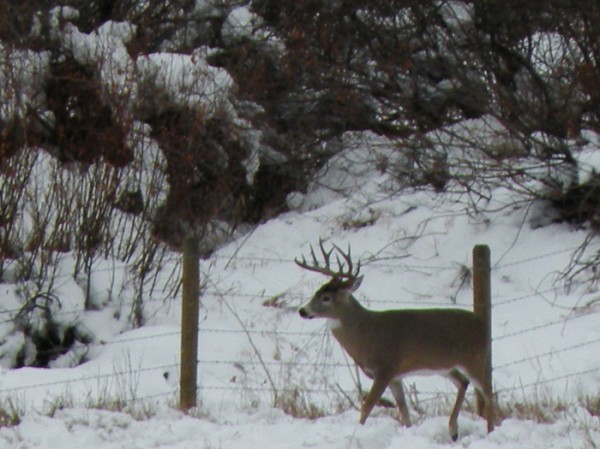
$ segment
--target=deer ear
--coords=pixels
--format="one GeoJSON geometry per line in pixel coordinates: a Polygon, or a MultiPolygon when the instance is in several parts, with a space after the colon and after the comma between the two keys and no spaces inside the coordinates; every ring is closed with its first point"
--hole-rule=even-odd
{"type": "Polygon", "coordinates": [[[349,287],[350,287],[350,291],[354,292],[355,291],[359,288],[363,280],[363,276],[360,276],[355,279],[352,282],[349,287]]]}

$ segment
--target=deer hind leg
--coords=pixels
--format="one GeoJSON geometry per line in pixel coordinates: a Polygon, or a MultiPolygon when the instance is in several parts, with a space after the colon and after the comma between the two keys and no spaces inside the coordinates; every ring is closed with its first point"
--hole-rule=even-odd
{"type": "Polygon", "coordinates": [[[487,423],[487,432],[489,433],[494,430],[495,423],[494,402],[492,386],[486,379],[481,386],[475,385],[478,396],[484,400],[479,403],[482,403],[482,406],[478,406],[478,414],[486,419],[487,423]]]}
{"type": "Polygon", "coordinates": [[[473,382],[476,389],[476,393],[478,398],[477,409],[478,414],[487,420],[487,428],[488,434],[494,430],[495,422],[495,409],[492,385],[489,380],[488,382],[489,377],[485,375],[486,367],[480,367],[482,368],[474,371],[474,375],[469,374],[473,382]]]}
{"type": "Polygon", "coordinates": [[[397,404],[402,420],[403,424],[407,427],[411,427],[411,421],[409,412],[406,400],[405,395],[403,384],[401,378],[395,378],[389,385],[397,404]]]}
{"type": "Polygon", "coordinates": [[[449,419],[449,426],[450,436],[454,442],[458,439],[458,429],[457,420],[465,397],[466,391],[470,382],[468,378],[457,370],[453,369],[449,374],[452,380],[458,388],[457,398],[449,419]]]}
{"type": "Polygon", "coordinates": [[[364,424],[373,408],[384,392],[388,386],[390,380],[390,376],[375,376],[373,384],[362,405],[361,409],[360,424],[364,424]]]}

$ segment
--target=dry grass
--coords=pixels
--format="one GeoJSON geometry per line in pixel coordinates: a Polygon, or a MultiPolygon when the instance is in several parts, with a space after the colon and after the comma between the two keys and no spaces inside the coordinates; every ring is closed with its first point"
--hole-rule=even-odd
{"type": "Polygon", "coordinates": [[[287,414],[296,418],[301,418],[313,420],[326,416],[328,413],[320,407],[311,401],[307,393],[299,388],[292,388],[280,394],[277,401],[276,406],[282,410],[287,414]]]}
{"type": "MultiPolygon", "coordinates": [[[[547,424],[557,422],[576,407],[581,407],[594,417],[600,417],[600,391],[599,394],[582,396],[571,402],[556,398],[537,398],[530,400],[509,400],[496,406],[496,414],[498,422],[509,418],[547,424]]],[[[157,405],[145,403],[144,401],[127,401],[106,396],[94,399],[89,398],[82,403],[77,403],[68,393],[48,403],[40,413],[53,418],[59,411],[76,407],[125,413],[140,421],[149,419],[157,415],[157,405]]],[[[332,399],[332,405],[325,407],[314,402],[309,392],[300,387],[291,387],[278,393],[275,406],[294,418],[314,420],[347,410],[352,405],[347,398],[340,397],[332,399]]],[[[430,401],[426,404],[410,401],[412,412],[419,416],[418,422],[429,416],[447,415],[452,405],[452,400],[444,396],[435,401],[430,401]]],[[[27,412],[24,407],[20,407],[14,400],[8,398],[0,402],[0,428],[18,426],[27,412]]],[[[396,405],[389,401],[378,403],[379,408],[385,409],[384,413],[397,417],[396,405]]],[[[475,401],[466,400],[464,407],[465,412],[476,413],[475,401]]],[[[205,419],[212,419],[198,407],[192,415],[205,419]]],[[[170,407],[177,408],[172,403],[170,407]]]]}
{"type": "Polygon", "coordinates": [[[569,404],[562,400],[558,399],[545,399],[533,401],[524,401],[508,402],[497,407],[497,414],[499,419],[514,418],[514,419],[534,421],[540,423],[553,423],[560,419],[569,408],[569,404]]]}
{"type": "Polygon", "coordinates": [[[0,405],[0,428],[5,427],[11,427],[19,425],[21,421],[21,417],[24,415],[24,411],[15,405],[14,401],[9,398],[2,401],[0,405]]]}
{"type": "Polygon", "coordinates": [[[600,392],[596,396],[592,395],[586,396],[581,399],[581,404],[591,415],[596,417],[600,417],[600,392]]]}
{"type": "MultiPolygon", "coordinates": [[[[584,408],[592,417],[600,417],[600,391],[598,394],[582,396],[572,399],[568,399],[552,397],[534,397],[522,399],[511,398],[496,404],[495,413],[498,424],[505,419],[513,419],[548,424],[554,423],[562,419],[577,408],[584,408]]],[[[428,400],[420,401],[418,392],[408,389],[407,394],[407,399],[410,403],[409,407],[412,415],[416,415],[416,422],[420,422],[432,416],[448,416],[454,404],[454,396],[442,394],[428,400]]],[[[474,396],[467,396],[462,408],[463,413],[477,414],[477,405],[474,396]]],[[[385,409],[385,413],[397,418],[398,414],[394,402],[384,400],[376,404],[381,408],[385,409]]]]}

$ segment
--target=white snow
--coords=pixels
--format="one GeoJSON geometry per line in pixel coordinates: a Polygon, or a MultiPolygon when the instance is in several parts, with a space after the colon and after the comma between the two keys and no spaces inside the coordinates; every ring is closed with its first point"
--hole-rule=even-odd
{"type": "Polygon", "coordinates": [[[410,429],[399,428],[396,421],[388,417],[375,418],[368,426],[360,427],[355,424],[355,413],[345,413],[313,421],[293,418],[275,410],[263,410],[249,415],[229,409],[227,419],[220,422],[189,416],[167,410],[150,419],[137,420],[126,414],[80,409],[69,409],[57,412],[54,418],[33,415],[26,417],[18,428],[0,429],[0,439],[7,447],[44,449],[86,447],[119,449],[142,448],[165,448],[174,449],[228,447],[239,449],[272,448],[314,448],[327,449],[404,447],[414,449],[432,449],[457,446],[481,449],[511,448],[520,449],[566,449],[590,447],[590,437],[594,439],[593,430],[579,427],[578,420],[586,420],[592,426],[591,418],[579,410],[574,411],[558,423],[543,425],[515,420],[508,420],[490,436],[486,436],[482,428],[469,419],[461,422],[466,432],[458,443],[452,443],[445,433],[443,418],[433,418],[410,429]]]}
{"type": "Polygon", "coordinates": [[[258,17],[249,11],[247,7],[242,6],[233,9],[226,18],[222,28],[222,36],[225,41],[229,43],[233,43],[244,38],[251,38],[256,27],[256,22],[258,21],[258,17]]]}
{"type": "Polygon", "coordinates": [[[28,108],[35,108],[39,106],[40,94],[48,67],[50,57],[49,52],[36,53],[30,50],[23,50],[13,49],[0,42],[0,89],[6,92],[12,92],[12,95],[4,96],[0,104],[0,120],[7,121],[14,116],[23,117],[27,114],[28,108]]]}
{"type": "MultiPolygon", "coordinates": [[[[476,214],[467,196],[453,193],[438,195],[426,191],[397,193],[402,181],[394,177],[393,168],[402,162],[388,141],[371,141],[372,147],[362,142],[337,158],[320,175],[307,194],[289,197],[296,209],[266,223],[223,248],[201,264],[204,287],[200,316],[199,407],[187,415],[176,411],[178,384],[180,299],[165,300],[159,293],[144,298],[148,324],[140,329],[127,329],[124,306],[132,303],[131,273],[114,260],[96,260],[90,284],[95,303],[108,305],[100,311],[82,311],[84,285],[64,275],[55,290],[63,306],[55,314],[63,320],[79,320],[95,339],[87,349],[81,345],[54,362],[54,369],[26,368],[0,371],[0,406],[23,415],[19,424],[0,428],[0,449],[159,448],[425,448],[460,447],[476,449],[591,448],[600,447],[600,417],[591,415],[580,403],[587,397],[597,397],[600,390],[600,295],[597,281],[591,282],[592,273],[584,272],[566,287],[560,275],[588,234],[562,223],[531,229],[528,207],[506,207],[515,203],[515,193],[499,187],[488,202],[479,201],[476,214]],[[395,410],[375,409],[364,427],[358,424],[357,372],[329,333],[325,321],[300,319],[296,311],[325,279],[297,268],[293,261],[321,237],[343,246],[351,243],[353,256],[362,260],[364,283],[355,295],[367,306],[376,309],[408,307],[472,307],[469,273],[472,245],[486,243],[492,249],[494,386],[500,403],[531,402],[547,405],[553,417],[548,423],[525,419],[508,418],[489,436],[481,419],[464,409],[459,418],[459,441],[453,444],[447,432],[448,411],[455,395],[453,384],[437,377],[407,378],[415,423],[411,429],[400,427],[395,410]],[[324,416],[313,420],[293,417],[273,406],[274,397],[323,410],[324,416]],[[377,159],[390,159],[388,171],[378,168],[377,159]],[[70,367],[86,350],[86,364],[70,367]],[[566,403],[563,410],[552,411],[551,403],[566,403]],[[105,409],[127,409],[129,413],[105,409]]],[[[203,49],[191,55],[156,53],[132,61],[124,47],[133,30],[125,24],[109,23],[95,33],[85,34],[66,22],[76,11],[57,8],[52,26],[80,61],[105,61],[99,71],[106,89],[138,95],[130,81],[153,75],[178,104],[203,104],[208,113],[215,112],[233,83],[225,71],[207,66],[203,49]]],[[[229,15],[231,37],[241,37],[254,17],[243,6],[229,15]]],[[[457,140],[487,129],[483,136],[494,136],[500,125],[490,119],[484,123],[466,123],[457,140]]],[[[1,285],[0,297],[5,311],[20,307],[13,286],[1,285]]],[[[592,134],[583,159],[590,169],[598,166],[597,135],[592,134]]],[[[144,144],[136,149],[136,165],[145,166],[148,156],[138,152],[157,150],[142,131],[144,144]]],[[[26,64],[46,71],[47,55],[22,55],[26,64]]],[[[154,177],[148,172],[131,180],[151,189],[154,177]]],[[[23,343],[17,333],[1,346],[7,350],[23,343]]],[[[16,113],[16,104],[0,109],[0,118],[16,113]]],[[[179,257],[174,254],[164,263],[176,272],[179,257]]],[[[69,254],[60,259],[59,272],[74,262],[69,254]]],[[[34,81],[33,74],[25,77],[22,96],[34,81]]],[[[586,254],[591,255],[600,248],[592,242],[586,254]]],[[[371,382],[361,375],[363,390],[371,382]]],[[[0,319],[0,330],[12,323],[0,319]]]]}
{"type": "MultiPolygon", "coordinates": [[[[490,436],[485,433],[484,421],[464,410],[459,418],[460,446],[472,448],[565,448],[592,447],[600,441],[600,422],[579,404],[582,397],[597,395],[600,378],[599,296],[595,284],[575,282],[569,290],[554,282],[587,234],[559,224],[533,230],[527,225],[527,208],[508,210],[494,207],[507,201],[502,190],[480,215],[469,214],[461,196],[448,194],[442,197],[420,191],[391,197],[388,187],[394,183],[388,176],[366,168],[361,184],[347,186],[352,196],[331,198],[326,187],[311,189],[311,207],[288,213],[257,228],[254,232],[221,249],[208,261],[202,262],[203,278],[209,281],[202,298],[199,359],[199,409],[188,416],[173,410],[177,400],[179,345],[179,300],[166,307],[157,307],[148,327],[121,333],[110,313],[96,312],[86,317],[91,332],[99,336],[87,354],[90,361],[76,368],[4,370],[0,376],[1,396],[26,412],[20,425],[0,429],[0,447],[40,448],[91,446],[97,448],[204,447],[435,448],[453,445],[447,433],[447,413],[455,392],[452,384],[438,377],[407,378],[407,385],[425,414],[412,411],[417,424],[409,430],[400,426],[393,411],[376,408],[364,427],[357,425],[358,415],[340,392],[340,388],[356,402],[355,371],[328,332],[325,321],[301,319],[295,311],[325,279],[297,268],[292,260],[323,236],[341,245],[352,244],[353,256],[362,260],[365,279],[356,297],[371,308],[455,306],[471,308],[470,281],[462,282],[465,267],[470,267],[471,248],[476,243],[490,244],[493,262],[494,382],[500,403],[519,401],[563,401],[568,405],[549,424],[508,418],[490,436]],[[271,406],[275,387],[279,396],[292,395],[295,387],[306,400],[321,408],[327,416],[314,420],[292,417],[271,406]],[[135,411],[130,414],[88,408],[98,404],[124,403],[135,411]],[[321,193],[328,201],[314,200],[321,193]]],[[[64,284],[61,298],[79,294],[75,284],[64,284]]],[[[362,377],[363,388],[368,388],[370,380],[362,377]]]]}

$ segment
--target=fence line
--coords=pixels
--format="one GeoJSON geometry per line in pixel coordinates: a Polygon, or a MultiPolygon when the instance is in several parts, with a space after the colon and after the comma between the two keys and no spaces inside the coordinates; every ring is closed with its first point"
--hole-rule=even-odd
{"type": "Polygon", "coordinates": [[[504,393],[531,388],[537,386],[559,381],[594,373],[596,372],[600,372],[600,367],[594,367],[596,368],[587,369],[576,372],[553,377],[553,378],[544,379],[540,379],[533,382],[512,387],[508,387],[502,388],[497,390],[496,393],[504,393]]]}
{"type": "MultiPolygon", "coordinates": [[[[452,269],[456,267],[446,265],[431,265],[397,264],[389,264],[384,262],[380,262],[376,257],[372,259],[368,259],[361,265],[366,266],[389,268],[427,269],[438,270],[452,269]]],[[[492,269],[500,269],[546,258],[552,256],[575,251],[581,248],[581,244],[577,246],[550,251],[546,253],[541,254],[498,265],[494,265],[492,269]]],[[[294,264],[293,258],[283,258],[274,256],[270,257],[258,256],[228,255],[222,255],[216,254],[210,257],[213,259],[224,259],[229,260],[233,258],[236,260],[251,261],[270,262],[294,264]]],[[[402,256],[398,256],[400,259],[402,256]]]]}
{"type": "MultiPolygon", "coordinates": [[[[267,294],[263,291],[254,293],[228,292],[223,292],[212,290],[204,290],[203,295],[224,296],[242,298],[270,299],[282,295],[286,298],[301,300],[305,299],[303,295],[286,292],[267,294]]],[[[580,246],[561,249],[503,264],[494,266],[494,270],[542,259],[547,257],[577,250],[580,246]]],[[[294,262],[291,258],[248,256],[217,255],[212,255],[212,259],[230,259],[234,257],[238,260],[283,263],[293,264],[294,262]]],[[[551,287],[547,289],[493,303],[493,309],[542,295],[558,291],[559,287],[551,287]]],[[[384,300],[367,300],[372,303],[406,305],[449,306],[448,302],[434,302],[428,301],[383,299],[384,300]]],[[[407,265],[385,264],[375,261],[366,264],[376,267],[441,270],[455,268],[448,266],[407,265]]],[[[124,263],[105,268],[98,268],[93,272],[100,272],[111,271],[123,268],[128,268],[130,264],[124,263]]],[[[19,313],[22,308],[0,310],[0,315],[13,314],[19,313]]],[[[60,315],[77,314],[85,312],[84,310],[60,311],[54,313],[60,315]]],[[[571,282],[571,285],[583,285],[594,280],[593,278],[571,282]]],[[[55,275],[56,278],[65,278],[72,277],[72,274],[55,275]]],[[[180,261],[174,258],[166,257],[163,262],[180,261]]],[[[5,324],[13,321],[12,317],[5,320],[1,320],[0,324],[5,324]]],[[[163,297],[155,301],[164,301],[163,297]]],[[[146,302],[154,300],[150,297],[146,302]]]]}
{"type": "MultiPolygon", "coordinates": [[[[268,294],[263,291],[249,293],[221,291],[215,290],[205,290],[201,293],[205,296],[259,299],[266,300],[280,297],[295,300],[306,300],[306,296],[300,294],[285,292],[274,293],[268,294]]],[[[463,304],[456,304],[445,301],[433,302],[427,299],[419,300],[372,299],[366,298],[363,300],[370,303],[405,305],[436,306],[444,307],[448,306],[459,307],[466,307],[471,305],[463,304]]],[[[531,293],[511,298],[493,303],[493,308],[501,307],[506,305],[547,294],[560,291],[561,287],[549,287],[549,288],[531,293]]],[[[52,314],[58,316],[62,316],[71,314],[75,315],[86,312],[86,310],[72,310],[66,311],[58,310],[52,314]]],[[[23,310],[24,306],[12,309],[0,310],[0,315],[12,314],[16,314],[23,310]]],[[[584,285],[594,280],[594,278],[590,278],[577,281],[570,282],[570,286],[584,285]]],[[[150,298],[145,300],[145,303],[154,302],[163,302],[165,298],[150,298]]],[[[12,322],[12,317],[4,320],[0,320],[0,324],[12,322]]]]}
{"type": "MultiPolygon", "coordinates": [[[[26,390],[93,380],[106,379],[177,368],[179,363],[144,368],[130,369],[108,373],[84,376],[76,379],[63,380],[4,389],[0,388],[0,393],[12,393],[26,390]]],[[[263,362],[255,361],[206,359],[196,361],[201,365],[243,365],[269,367],[284,367],[289,366],[338,368],[352,366],[348,363],[333,362],[329,363],[319,363],[275,361],[263,362]]],[[[318,336],[323,334],[323,330],[307,332],[270,329],[241,329],[207,328],[200,326],[198,332],[203,333],[252,335],[318,336]]],[[[600,313],[599,310],[580,315],[568,316],[549,322],[518,330],[496,337],[494,342],[518,336],[600,313]]],[[[494,368],[503,368],[600,343],[599,338],[503,363],[494,368]]],[[[268,295],[264,291],[256,293],[228,292],[221,292],[214,290],[205,290],[204,295],[244,298],[269,299],[281,296],[287,299],[305,299],[302,295],[285,292],[268,295]]],[[[499,389],[498,392],[508,392],[576,377],[600,371],[600,367],[565,374],[519,386],[499,389]]],[[[178,330],[149,335],[128,337],[103,343],[92,343],[87,347],[106,347],[111,345],[124,344],[137,341],[178,336],[182,333],[178,330]]],[[[224,386],[205,386],[201,385],[197,388],[201,390],[244,391],[261,391],[272,392],[274,387],[265,385],[259,386],[238,385],[224,386]]],[[[493,305],[499,307],[558,291],[559,286],[503,300],[493,305]]],[[[501,269],[576,250],[578,247],[549,252],[545,254],[495,266],[494,269],[501,269]]],[[[448,306],[447,302],[433,303],[427,300],[419,301],[371,300],[372,303],[381,303],[437,306],[448,306]]],[[[293,263],[293,260],[267,257],[236,256],[236,259],[280,263],[293,263]]],[[[392,268],[449,269],[455,267],[447,267],[387,265],[374,262],[370,266],[392,268]]],[[[300,388],[299,391],[309,393],[331,393],[337,390],[327,388],[313,389],[300,388]]],[[[133,402],[151,398],[175,395],[176,392],[154,394],[140,398],[132,398],[133,402]]],[[[55,314],[84,314],[85,310],[59,311],[55,314]]],[[[278,392],[296,392],[299,388],[277,387],[278,392]]],[[[23,308],[0,311],[2,315],[20,312],[23,308]]],[[[574,282],[570,285],[580,285],[590,282],[592,278],[574,282]]],[[[355,393],[356,390],[340,390],[342,392],[355,393]]],[[[115,270],[115,266],[100,271],[115,270]]],[[[0,325],[13,320],[0,321],[0,325]]],[[[230,258],[227,256],[218,256],[215,258],[230,258]]],[[[434,394],[426,391],[418,394],[434,394]]]]}
{"type": "MultiPolygon", "coordinates": [[[[233,385],[198,385],[197,389],[203,391],[252,392],[304,393],[313,394],[327,394],[342,393],[346,395],[358,394],[357,388],[349,389],[343,389],[338,384],[336,388],[324,386],[320,388],[308,388],[301,386],[278,385],[272,386],[260,385],[237,384],[233,385]]],[[[131,369],[109,373],[86,376],[74,379],[48,382],[24,386],[5,388],[0,388],[0,394],[12,394],[27,390],[43,388],[59,385],[69,385],[77,382],[96,381],[100,379],[117,378],[121,376],[130,376],[145,372],[160,371],[178,368],[180,364],[169,364],[145,368],[131,369]]],[[[574,378],[593,373],[600,372],[600,367],[596,367],[545,379],[540,379],[530,383],[497,389],[495,394],[501,394],[526,389],[559,381],[574,378]]],[[[122,399],[127,403],[134,403],[162,397],[176,397],[177,392],[175,388],[173,391],[122,399]]],[[[416,391],[419,396],[431,396],[430,398],[420,399],[419,402],[428,402],[447,397],[448,393],[441,391],[416,391]]],[[[346,367],[347,364],[300,363],[304,366],[318,367],[337,366],[346,367]]],[[[229,363],[233,364],[240,363],[239,361],[211,360],[199,360],[199,363],[207,363],[222,364],[229,363]]],[[[252,362],[242,362],[247,365],[252,362]]],[[[278,365],[274,361],[271,365],[278,365]]],[[[85,405],[85,401],[79,405],[85,405]]]]}
{"type": "Polygon", "coordinates": [[[67,380],[60,380],[23,386],[4,388],[0,388],[0,393],[12,393],[25,390],[43,388],[58,385],[67,385],[79,382],[83,382],[92,380],[95,381],[115,377],[129,375],[135,375],[143,372],[160,371],[167,369],[179,367],[179,364],[169,364],[165,365],[161,365],[152,367],[140,368],[132,368],[122,371],[114,371],[109,373],[89,375],[67,380]]]}
{"type": "MultiPolygon", "coordinates": [[[[493,267],[493,269],[498,269],[542,259],[550,256],[577,250],[580,246],[552,251],[539,255],[522,259],[493,267]]],[[[203,294],[219,296],[224,295],[236,297],[261,298],[266,299],[280,295],[280,293],[267,294],[263,292],[249,293],[231,292],[209,291],[204,290],[203,294]]],[[[451,266],[409,265],[381,264],[377,262],[368,262],[362,265],[364,266],[368,265],[378,267],[416,269],[430,269],[435,270],[456,269],[451,266]]],[[[247,256],[238,256],[234,259],[241,260],[295,264],[294,260],[290,258],[247,256]]],[[[558,286],[542,291],[509,299],[495,304],[495,307],[524,299],[541,294],[558,290],[558,286]]],[[[127,268],[131,265],[127,263],[115,264],[110,267],[94,269],[93,273],[111,271],[119,269],[127,268]]],[[[420,303],[417,301],[377,300],[372,300],[372,302],[401,303],[420,303]]],[[[593,281],[594,277],[589,279],[573,282],[569,285],[581,285],[593,281]]],[[[165,257],[163,262],[179,262],[179,256],[165,257]]],[[[232,256],[220,255],[212,255],[211,259],[230,259],[232,256]]],[[[72,273],[58,274],[53,278],[66,278],[73,277],[72,273]]],[[[22,309],[0,310],[0,315],[3,314],[17,312],[22,309]]],[[[301,299],[302,295],[285,293],[286,297],[301,299]]],[[[165,299],[156,299],[161,301],[165,299]]]]}
{"type": "Polygon", "coordinates": [[[538,297],[550,293],[558,291],[558,287],[552,287],[545,290],[537,291],[533,293],[523,295],[500,301],[493,304],[493,308],[496,308],[522,301],[528,299],[538,297]]]}
{"type": "MultiPolygon", "coordinates": [[[[198,331],[200,333],[238,334],[247,335],[245,334],[258,335],[307,336],[313,337],[323,335],[323,330],[313,331],[292,331],[269,328],[270,329],[263,328],[238,329],[212,328],[200,326],[198,331]]],[[[533,326],[508,333],[494,338],[494,341],[506,339],[556,325],[568,322],[593,315],[600,314],[600,310],[584,314],[561,318],[554,321],[533,326]]],[[[93,343],[88,346],[104,347],[108,346],[129,343],[135,341],[177,336],[181,335],[179,330],[149,335],[128,337],[107,342],[93,343]]]]}
{"type": "MultiPolygon", "coordinates": [[[[544,290],[539,290],[529,294],[519,296],[496,302],[493,305],[494,308],[501,307],[505,305],[536,297],[550,293],[558,293],[564,287],[550,287],[544,290]]],[[[569,285],[570,287],[575,286],[586,285],[590,283],[596,279],[596,277],[589,278],[570,282],[569,285]]]]}
{"type": "Polygon", "coordinates": [[[600,314],[600,310],[596,311],[590,312],[589,313],[570,317],[562,318],[549,322],[543,324],[537,325],[508,333],[494,338],[494,341],[496,341],[521,335],[556,325],[565,323],[584,317],[588,317],[592,315],[600,314]]]}
{"type": "MultiPolygon", "coordinates": [[[[104,379],[135,375],[142,373],[178,368],[180,364],[170,364],[141,368],[131,368],[124,370],[100,374],[95,374],[67,380],[60,380],[24,386],[5,388],[0,388],[0,393],[14,393],[20,391],[47,387],[57,385],[67,385],[78,382],[104,379]]],[[[197,361],[199,365],[229,365],[281,367],[296,366],[318,368],[345,368],[353,365],[348,362],[321,362],[317,363],[290,361],[282,361],[262,362],[251,360],[201,359],[197,361]]],[[[600,338],[541,353],[495,366],[496,369],[510,366],[548,356],[600,343],[600,338]]],[[[600,371],[600,367],[574,373],[570,373],[541,381],[516,387],[500,389],[499,392],[514,390],[520,388],[527,388],[537,384],[555,381],[593,372],[600,371]]],[[[244,331],[221,329],[205,329],[206,332],[245,333],[244,331]]],[[[155,336],[145,336],[114,342],[116,344],[137,340],[145,340],[155,336]]],[[[159,337],[178,335],[179,331],[155,335],[159,337]]],[[[218,387],[218,389],[229,390],[236,390],[241,387],[218,387]]],[[[251,390],[257,388],[244,386],[243,390],[251,390]]],[[[273,387],[260,387],[266,391],[270,391],[273,387]]],[[[200,389],[212,389],[209,387],[199,386],[200,389]]],[[[278,391],[285,391],[283,387],[278,391]]],[[[268,331],[273,334],[277,331],[268,331]]],[[[302,335],[311,335],[306,332],[302,335]]],[[[312,392],[305,389],[301,391],[312,392]]],[[[322,390],[325,392],[330,390],[322,390]]]]}
{"type": "MultiPolygon", "coordinates": [[[[452,265],[392,264],[379,261],[388,259],[367,258],[362,265],[377,268],[386,268],[412,270],[414,269],[423,270],[437,270],[435,271],[457,269],[452,265]]],[[[272,263],[278,263],[294,265],[295,263],[292,257],[287,258],[274,256],[253,256],[213,254],[209,260],[231,260],[232,258],[237,261],[272,263]]],[[[581,248],[581,244],[577,246],[552,251],[535,256],[529,257],[506,263],[492,266],[492,270],[500,269],[522,264],[552,256],[575,251],[581,248]]],[[[92,271],[95,273],[109,272],[120,269],[126,269],[131,267],[132,263],[123,262],[116,263],[109,267],[97,268],[92,271]]],[[[179,255],[163,257],[161,263],[179,263],[181,259],[179,255]]],[[[52,277],[57,279],[73,277],[73,273],[67,273],[63,274],[57,274],[52,277]]],[[[397,257],[402,259],[402,256],[397,257]]]]}
{"type": "Polygon", "coordinates": [[[554,349],[543,353],[539,353],[534,355],[525,357],[501,364],[493,366],[497,369],[512,366],[518,364],[527,362],[532,360],[536,360],[540,358],[551,356],[565,352],[574,350],[578,349],[595,344],[600,344],[600,338],[595,339],[557,349],[554,349]]]}
{"type": "Polygon", "coordinates": [[[581,248],[581,244],[575,247],[565,248],[558,250],[551,251],[547,253],[539,255],[517,260],[512,262],[509,262],[493,266],[493,269],[501,269],[527,263],[538,260],[544,259],[544,258],[566,253],[575,251],[581,248]]]}
{"type": "MultiPolygon", "coordinates": [[[[209,328],[200,326],[197,332],[204,333],[239,334],[264,335],[299,336],[315,336],[322,335],[323,330],[315,331],[294,331],[280,330],[271,328],[267,329],[241,329],[209,328]]],[[[561,318],[553,321],[518,330],[492,338],[496,341],[521,335],[552,326],[569,322],[574,320],[592,315],[599,314],[600,310],[589,312],[584,314],[561,318]]],[[[141,336],[126,337],[112,341],[92,343],[87,347],[105,347],[113,345],[124,344],[135,341],[177,336],[181,335],[179,330],[141,336]]],[[[13,320],[0,321],[0,324],[13,321],[13,320]]],[[[66,313],[80,313],[83,311],[65,312],[66,313]]],[[[429,303],[426,305],[433,305],[429,303]]]]}

